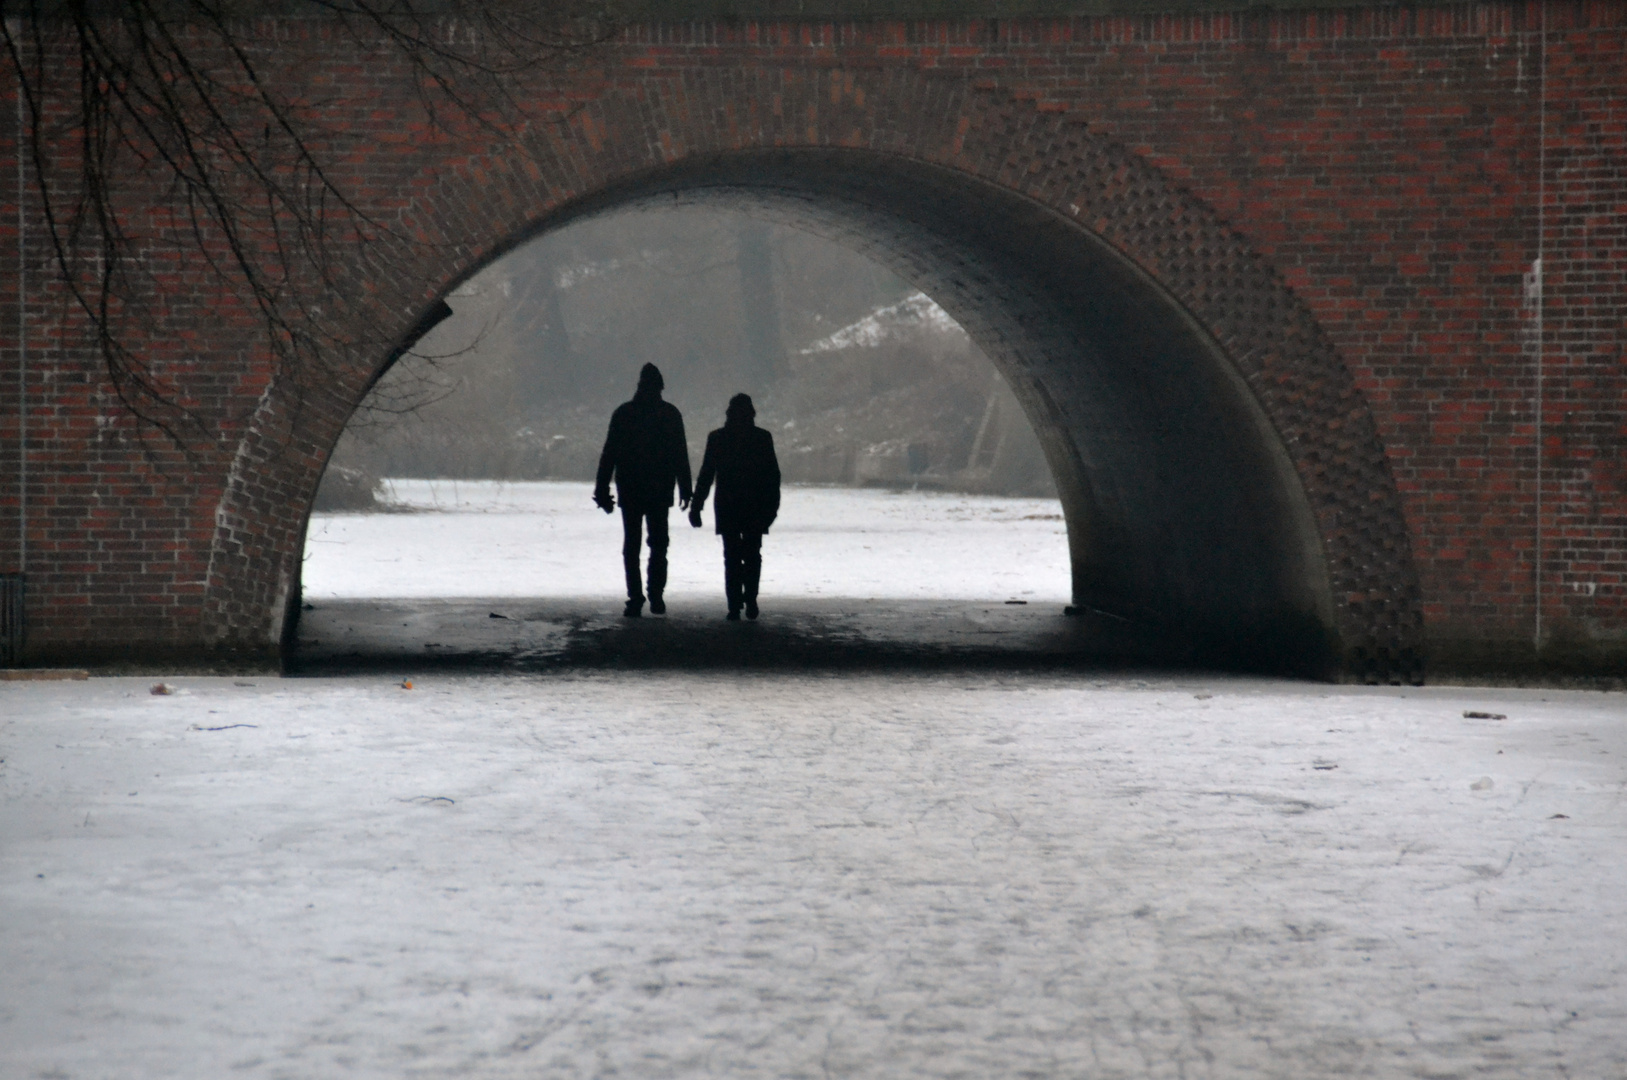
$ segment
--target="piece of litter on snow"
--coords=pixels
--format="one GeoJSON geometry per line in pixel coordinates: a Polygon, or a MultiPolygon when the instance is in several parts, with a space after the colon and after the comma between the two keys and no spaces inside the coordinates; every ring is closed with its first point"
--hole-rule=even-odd
{"type": "Polygon", "coordinates": [[[491,612],[488,617],[491,619],[502,619],[506,620],[511,617],[494,612],[491,612]]]}
{"type": "Polygon", "coordinates": [[[1470,790],[1481,791],[1491,789],[1494,785],[1492,779],[1488,777],[1482,777],[1470,784],[1470,790]]]}
{"type": "Polygon", "coordinates": [[[1549,820],[1562,819],[1568,819],[1570,816],[1562,813],[1557,813],[1550,816],[1549,820]]]}
{"type": "Polygon", "coordinates": [[[409,680],[402,680],[400,684],[399,684],[401,688],[409,690],[413,689],[413,683],[409,680]]]}
{"type": "Polygon", "coordinates": [[[158,696],[170,695],[174,693],[174,688],[164,683],[160,682],[152,685],[150,689],[150,694],[158,696]]]}
{"type": "Polygon", "coordinates": [[[1320,771],[1327,771],[1337,769],[1338,765],[1334,763],[1321,762],[1313,764],[1313,769],[1320,771]]]}
{"type": "Polygon", "coordinates": [[[1472,710],[1465,710],[1462,714],[1463,718],[1497,720],[1507,720],[1506,714],[1472,710]]]}

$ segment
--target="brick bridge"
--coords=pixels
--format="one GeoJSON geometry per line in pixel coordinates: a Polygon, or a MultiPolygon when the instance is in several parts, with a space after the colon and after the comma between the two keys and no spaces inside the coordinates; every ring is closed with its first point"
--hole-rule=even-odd
{"type": "Polygon", "coordinates": [[[569,74],[558,119],[518,135],[426,126],[410,72],[311,23],[258,23],[256,33],[302,43],[300,76],[329,95],[327,120],[351,132],[340,171],[361,208],[397,227],[343,267],[329,287],[384,334],[330,327],[349,346],[314,379],[280,371],[250,313],[188,268],[164,222],[148,221],[154,295],[141,313],[145,356],[211,433],[184,456],[144,432],[119,405],[44,256],[39,203],[5,180],[0,404],[0,570],[19,561],[19,478],[26,468],[28,659],[34,663],[179,657],[274,663],[296,605],[307,512],[332,445],[368,385],[452,288],[515,245],[579,216],[654,199],[726,202],[840,239],[901,273],[957,317],[1012,383],[1043,441],[1066,508],[1076,600],[1286,668],[1386,678],[1476,670],[1620,673],[1627,659],[1627,2],[1560,3],[1016,19],[653,22],[631,28],[569,74]],[[19,405],[27,411],[26,463],[18,458],[19,405]]]}

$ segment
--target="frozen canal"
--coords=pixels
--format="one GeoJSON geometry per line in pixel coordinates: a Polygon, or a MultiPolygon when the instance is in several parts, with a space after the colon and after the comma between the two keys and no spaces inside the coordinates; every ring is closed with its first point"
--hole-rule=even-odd
{"type": "Polygon", "coordinates": [[[409,689],[382,677],[287,680],[176,679],[174,695],[151,696],[148,679],[0,685],[0,1076],[11,1078],[796,1077],[1597,1078],[1627,1075],[1627,743],[1622,695],[1543,691],[1356,689],[1229,679],[1066,675],[781,675],[591,672],[550,676],[426,676],[409,689]]]}
{"type": "MultiPolygon", "coordinates": [[[[303,580],[308,599],[623,596],[620,516],[605,516],[591,504],[591,483],[393,480],[386,483],[389,502],[417,513],[314,515],[309,531],[303,580]]],[[[1069,601],[1071,583],[1065,525],[1058,500],[787,486],[779,519],[764,543],[763,595],[765,608],[796,600],[836,597],[881,597],[908,600],[1011,598],[1062,605],[1069,601]]],[[[671,516],[670,597],[722,597],[721,547],[707,508],[705,529],[693,529],[675,507],[671,516]]]]}

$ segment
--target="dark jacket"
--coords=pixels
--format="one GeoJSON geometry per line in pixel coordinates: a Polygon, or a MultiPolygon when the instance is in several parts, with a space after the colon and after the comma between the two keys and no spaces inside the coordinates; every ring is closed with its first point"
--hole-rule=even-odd
{"type": "Polygon", "coordinates": [[[716,530],[719,534],[740,532],[767,533],[779,510],[781,477],[771,433],[748,422],[739,424],[731,423],[709,433],[696,489],[696,499],[704,501],[715,479],[717,488],[714,512],[716,530]]]}
{"type": "Polygon", "coordinates": [[[631,509],[652,509],[672,506],[674,483],[686,502],[692,495],[691,474],[683,422],[679,410],[655,393],[641,393],[614,410],[598,468],[595,493],[608,493],[613,474],[619,503],[631,509]]]}

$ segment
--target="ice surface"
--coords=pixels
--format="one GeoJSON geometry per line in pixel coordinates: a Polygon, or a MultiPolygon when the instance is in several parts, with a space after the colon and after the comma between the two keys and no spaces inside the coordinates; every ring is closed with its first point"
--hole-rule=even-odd
{"type": "MultiPolygon", "coordinates": [[[[425,513],[313,514],[308,537],[303,589],[308,598],[559,596],[623,596],[620,516],[606,516],[592,505],[589,483],[389,480],[389,499],[425,513]]],[[[882,597],[917,600],[1011,598],[1067,604],[1072,592],[1066,533],[1058,500],[787,486],[779,520],[764,541],[763,596],[776,599],[819,596],[882,597]]],[[[669,596],[716,595],[722,590],[721,543],[712,530],[709,508],[705,529],[692,529],[677,508],[672,512],[669,596]]]]}
{"type": "Polygon", "coordinates": [[[1626,730],[1622,695],[1452,689],[1364,690],[1200,677],[699,675],[597,672],[549,677],[426,677],[409,690],[380,677],[309,680],[168,678],[179,693],[152,697],[145,679],[0,686],[0,1076],[21,1078],[1052,1077],[1617,1077],[1627,1074],[1626,730]]]}

